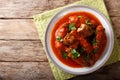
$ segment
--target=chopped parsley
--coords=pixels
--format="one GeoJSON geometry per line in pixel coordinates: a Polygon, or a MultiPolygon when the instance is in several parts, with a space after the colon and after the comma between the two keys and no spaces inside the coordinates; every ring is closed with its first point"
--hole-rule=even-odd
{"type": "Polygon", "coordinates": [[[68,59],[68,57],[67,53],[63,51],[62,53],[62,57],[66,59],[68,59]]]}
{"type": "Polygon", "coordinates": [[[64,40],[59,36],[57,34],[56,39],[57,41],[62,42],[64,40]]]}
{"type": "Polygon", "coordinates": [[[99,49],[98,47],[97,49],[93,50],[94,53],[97,53],[99,49]]]}
{"type": "Polygon", "coordinates": [[[80,51],[82,54],[85,50],[85,48],[81,47],[80,50],[80,51]]]}
{"type": "Polygon", "coordinates": [[[89,19],[85,20],[85,23],[90,26],[92,25],[89,19]]]}
{"type": "Polygon", "coordinates": [[[76,30],[75,23],[70,23],[69,26],[69,31],[74,30],[76,30]]]}
{"type": "Polygon", "coordinates": [[[95,39],[93,39],[92,43],[93,45],[97,45],[97,40],[95,39]]]}
{"type": "Polygon", "coordinates": [[[82,16],[78,16],[78,18],[82,18],[82,16]]]}
{"type": "Polygon", "coordinates": [[[80,55],[81,54],[74,49],[71,49],[72,57],[74,59],[78,58],[80,55]]]}
{"type": "Polygon", "coordinates": [[[95,30],[95,34],[99,33],[98,32],[98,30],[95,30]]]}
{"type": "Polygon", "coordinates": [[[88,62],[90,59],[90,55],[88,54],[84,56],[84,59],[88,62]]]}

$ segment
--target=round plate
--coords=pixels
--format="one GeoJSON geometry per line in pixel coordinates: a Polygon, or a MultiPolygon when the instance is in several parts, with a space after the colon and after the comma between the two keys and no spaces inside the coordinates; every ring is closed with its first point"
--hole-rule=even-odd
{"type": "Polygon", "coordinates": [[[105,16],[100,12],[93,8],[83,5],[73,5],[75,6],[71,6],[63,9],[54,16],[50,21],[47,27],[45,34],[45,46],[47,53],[50,58],[58,67],[66,72],[73,74],[80,74],[78,75],[87,74],[97,70],[98,69],[103,66],[110,56],[112,52],[114,43],[114,37],[112,27],[111,25],[105,16]],[[51,39],[51,34],[52,30],[54,27],[54,26],[59,19],[60,19],[65,15],[72,12],[79,12],[77,11],[81,12],[80,11],[88,12],[92,14],[98,18],[102,25],[105,29],[105,31],[107,38],[107,42],[106,47],[104,51],[102,56],[100,58],[93,66],[89,67],[77,68],[73,68],[62,63],[55,55],[51,47],[50,41],[51,39]]]}

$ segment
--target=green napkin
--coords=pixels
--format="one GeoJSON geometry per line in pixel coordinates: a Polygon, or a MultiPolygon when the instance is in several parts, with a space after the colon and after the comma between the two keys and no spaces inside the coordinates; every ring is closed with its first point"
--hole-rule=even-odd
{"type": "MultiPolygon", "coordinates": [[[[65,7],[62,7],[48,11],[45,12],[34,16],[34,20],[39,34],[40,39],[43,45],[44,48],[44,34],[47,26],[49,22],[52,17],[53,16],[59,11],[63,8],[67,7],[67,6],[63,6],[65,7]]],[[[94,8],[95,8],[101,12],[106,16],[109,21],[110,21],[110,19],[107,11],[103,0],[81,0],[81,1],[68,5],[68,6],[78,4],[82,4],[90,6],[94,8]]],[[[52,63],[48,56],[47,55],[49,62],[49,63],[51,67],[53,73],[56,80],[63,80],[71,78],[77,75],[70,74],[65,72],[61,70],[55,65],[52,63]]],[[[107,65],[115,62],[119,60],[120,60],[120,48],[118,44],[116,36],[115,36],[114,40],[115,38],[114,48],[112,53],[109,59],[105,65],[107,65]]]]}

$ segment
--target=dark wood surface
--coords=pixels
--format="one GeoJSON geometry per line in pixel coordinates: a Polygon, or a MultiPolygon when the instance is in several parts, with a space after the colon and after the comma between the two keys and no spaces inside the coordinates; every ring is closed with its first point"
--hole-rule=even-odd
{"type": "MultiPolygon", "coordinates": [[[[54,78],[48,63],[48,61],[47,59],[37,32],[32,16],[36,14],[62,6],[72,3],[80,0],[0,0],[0,80],[54,80],[54,78]]],[[[116,63],[104,67],[93,73],[87,75],[81,76],[76,77],[69,80],[92,80],[90,79],[99,80],[120,80],[120,62],[116,62],[116,63]]],[[[120,0],[105,0],[105,3],[111,18],[112,19],[113,27],[117,36],[120,45],[120,0]]]]}

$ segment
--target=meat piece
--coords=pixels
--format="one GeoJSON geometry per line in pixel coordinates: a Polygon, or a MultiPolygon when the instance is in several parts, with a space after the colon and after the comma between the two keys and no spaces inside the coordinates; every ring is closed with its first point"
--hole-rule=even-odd
{"type": "Polygon", "coordinates": [[[102,40],[105,40],[105,30],[103,26],[99,25],[98,27],[97,25],[96,31],[97,29],[96,40],[98,43],[99,44],[100,44],[104,41],[102,40]]]}
{"type": "Polygon", "coordinates": [[[75,30],[72,30],[70,33],[70,35],[77,37],[75,38],[79,37],[79,33],[75,30]]]}
{"type": "Polygon", "coordinates": [[[91,22],[93,28],[96,28],[97,24],[95,20],[91,20],[90,22],[91,22]]]}
{"type": "Polygon", "coordinates": [[[65,50],[68,54],[70,52],[71,48],[65,47],[65,50]]]}
{"type": "Polygon", "coordinates": [[[85,50],[87,54],[88,52],[88,54],[92,51],[92,47],[90,43],[83,37],[80,37],[79,40],[81,45],[85,50]]]}
{"type": "Polygon", "coordinates": [[[81,24],[85,24],[87,19],[90,19],[85,15],[80,15],[83,17],[79,19],[79,21],[81,24]]]}
{"type": "Polygon", "coordinates": [[[70,45],[70,48],[75,49],[77,49],[79,44],[79,41],[76,40],[73,44],[70,45]]]}
{"type": "Polygon", "coordinates": [[[79,18],[76,24],[76,26],[77,28],[81,26],[81,24],[85,24],[85,21],[89,18],[84,15],[81,15],[81,18],[79,18]]]}
{"type": "Polygon", "coordinates": [[[106,37],[105,34],[105,30],[103,26],[99,25],[98,27],[97,25],[96,31],[97,29],[96,39],[95,37],[97,44],[93,46],[94,49],[101,48],[99,47],[103,45],[101,44],[105,41],[106,37]]]}
{"type": "Polygon", "coordinates": [[[95,62],[95,60],[91,60],[91,58],[88,63],[88,66],[92,66],[95,62]]]}
{"type": "Polygon", "coordinates": [[[55,41],[55,47],[60,50],[65,48],[64,47],[64,46],[62,42],[55,41]]]}
{"type": "Polygon", "coordinates": [[[78,16],[70,16],[69,19],[69,23],[76,23],[78,20],[78,16]]]}
{"type": "Polygon", "coordinates": [[[88,66],[88,64],[81,55],[80,57],[79,57],[76,59],[72,59],[72,60],[81,66],[88,66]]]}
{"type": "Polygon", "coordinates": [[[70,52],[71,48],[65,47],[65,51],[68,53],[68,57],[72,58],[72,53],[70,52]]]}
{"type": "Polygon", "coordinates": [[[68,33],[66,33],[68,34],[64,37],[63,42],[65,45],[69,45],[73,43],[75,41],[75,37],[71,35],[68,33]]]}
{"type": "Polygon", "coordinates": [[[79,33],[82,37],[88,37],[92,35],[93,33],[93,29],[89,26],[85,24],[81,24],[81,26],[77,29],[77,33],[78,31],[79,33]]]}
{"type": "Polygon", "coordinates": [[[102,25],[98,25],[96,29],[99,33],[100,32],[102,31],[103,33],[105,29],[104,28],[102,25]]]}
{"type": "Polygon", "coordinates": [[[68,31],[68,27],[69,23],[65,22],[67,23],[62,24],[57,30],[55,34],[57,36],[61,36],[59,37],[64,38],[65,34],[66,35],[68,31]]]}

